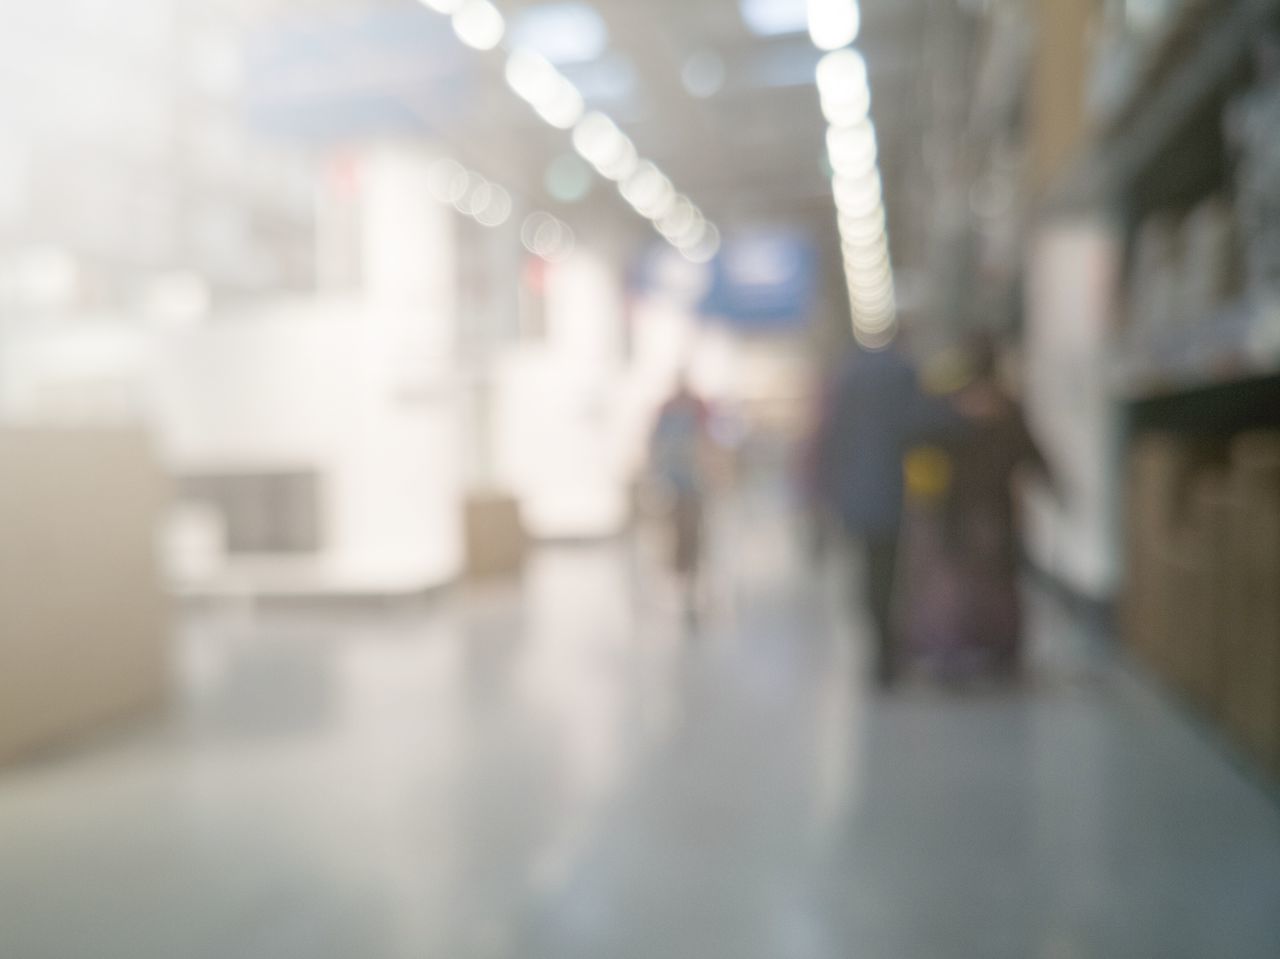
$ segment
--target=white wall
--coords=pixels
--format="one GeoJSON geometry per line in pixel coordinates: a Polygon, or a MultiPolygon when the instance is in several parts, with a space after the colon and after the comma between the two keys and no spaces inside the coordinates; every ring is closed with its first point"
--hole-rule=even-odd
{"type": "Polygon", "coordinates": [[[317,469],[322,475],[324,550],[316,571],[317,579],[338,588],[394,591],[427,587],[453,578],[461,569],[461,489],[454,389],[443,371],[410,385],[397,378],[390,332],[398,323],[349,302],[318,307],[295,307],[169,335],[162,340],[155,367],[157,407],[165,456],[178,473],[317,469]]]}
{"type": "Polygon", "coordinates": [[[1115,590],[1119,567],[1116,498],[1119,482],[1115,460],[1115,417],[1107,376],[1111,361],[1109,328],[1114,316],[1119,249],[1114,232],[1105,224],[1082,220],[1057,223],[1043,230],[1033,246],[1027,304],[1026,357],[1026,393],[1028,414],[1057,473],[1063,501],[1060,506],[1041,496],[1033,499],[1028,532],[1030,547],[1038,562],[1085,595],[1104,598],[1115,590]]]}
{"type": "Polygon", "coordinates": [[[620,437],[624,376],[623,337],[625,316],[620,272],[601,256],[581,250],[564,262],[549,266],[546,306],[547,336],[544,343],[520,346],[508,352],[499,365],[495,421],[498,432],[498,472],[501,482],[517,495],[529,534],[542,538],[579,538],[612,535],[623,528],[629,512],[629,474],[620,437]]]}

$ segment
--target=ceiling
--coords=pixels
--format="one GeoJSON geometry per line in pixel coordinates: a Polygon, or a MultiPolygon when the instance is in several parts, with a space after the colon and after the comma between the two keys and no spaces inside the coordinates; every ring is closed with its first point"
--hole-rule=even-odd
{"type": "MultiPolygon", "coordinates": [[[[633,139],[641,155],[654,161],[712,220],[727,229],[764,223],[807,226],[830,252],[837,246],[834,210],[824,156],[825,128],[812,76],[820,55],[804,31],[765,36],[751,32],[740,3],[789,4],[803,17],[804,0],[572,0],[589,4],[605,27],[607,43],[592,60],[559,67],[583,91],[588,107],[603,110],[633,139]],[[694,57],[716,78],[694,96],[681,78],[694,57]]],[[[856,45],[867,61],[894,265],[923,270],[929,261],[931,194],[927,187],[928,132],[937,125],[939,112],[963,112],[965,94],[938,83],[937,59],[954,53],[955,20],[969,0],[861,0],[862,28],[856,45]]],[[[626,206],[610,183],[595,177],[592,192],[582,203],[557,206],[543,185],[547,169],[556,158],[572,152],[570,133],[548,126],[504,84],[502,53],[466,51],[480,79],[442,133],[451,150],[466,164],[579,225],[607,224],[638,240],[651,234],[649,225],[626,206]]],[[[317,10],[419,7],[418,0],[273,0],[270,9],[297,14],[317,10]]],[[[494,0],[510,26],[533,9],[551,6],[563,0],[494,0]]]]}
{"type": "MultiPolygon", "coordinates": [[[[655,161],[713,220],[726,226],[780,221],[821,223],[834,243],[834,213],[824,161],[825,124],[811,78],[820,55],[805,33],[761,37],[749,31],[736,0],[591,0],[609,30],[608,62],[634,77],[630,95],[593,104],[611,115],[634,140],[641,154],[655,161]],[[698,55],[723,65],[723,86],[709,97],[692,96],[682,82],[682,71],[698,55]]],[[[868,63],[891,229],[905,185],[894,171],[905,171],[920,148],[920,29],[933,0],[862,0],[863,25],[858,45],[868,63]]],[[[543,171],[554,157],[571,149],[568,134],[544,126],[534,113],[496,82],[492,100],[451,134],[479,168],[495,167],[535,191],[543,171]]],[[[618,216],[635,218],[637,228],[646,228],[602,181],[596,191],[598,209],[615,208],[618,216]]],[[[540,0],[502,0],[501,7],[510,20],[540,0]]],[[[562,68],[572,78],[590,71],[573,66],[562,68]]]]}

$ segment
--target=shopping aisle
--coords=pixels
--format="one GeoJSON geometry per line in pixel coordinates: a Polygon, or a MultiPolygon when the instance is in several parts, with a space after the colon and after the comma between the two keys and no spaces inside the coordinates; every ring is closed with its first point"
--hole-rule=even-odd
{"type": "Polygon", "coordinates": [[[190,616],[183,638],[182,691],[170,721],[99,747],[0,773],[0,956],[29,959],[510,957],[514,959],[863,959],[1274,956],[1280,935],[1280,810],[1144,687],[1106,663],[1049,602],[1035,604],[1037,678],[1021,691],[865,693],[833,575],[808,583],[795,536],[759,501],[721,523],[713,612],[697,639],[686,638],[645,553],[628,543],[542,550],[520,589],[474,589],[429,603],[357,609],[225,607],[190,616]]]}

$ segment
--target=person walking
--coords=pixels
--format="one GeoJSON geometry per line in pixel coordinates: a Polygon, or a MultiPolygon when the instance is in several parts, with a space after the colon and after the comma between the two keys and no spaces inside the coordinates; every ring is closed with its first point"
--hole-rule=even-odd
{"type": "Polygon", "coordinates": [[[851,540],[860,545],[864,558],[858,592],[864,597],[874,631],[875,678],[880,686],[890,686],[896,677],[898,664],[894,632],[894,608],[904,493],[903,462],[908,450],[935,427],[944,431],[947,417],[941,406],[925,400],[914,364],[894,345],[874,350],[856,346],[837,370],[824,407],[824,419],[818,434],[817,463],[819,492],[851,540]]]}
{"type": "Polygon", "coordinates": [[[678,374],[674,391],[660,408],[651,433],[649,453],[651,469],[669,496],[669,516],[673,567],[680,582],[686,618],[691,623],[696,621],[705,501],[709,406],[693,389],[686,374],[678,374]]]}
{"type": "Polygon", "coordinates": [[[1059,493],[1050,467],[1031,433],[1021,407],[999,382],[995,342],[988,334],[976,334],[968,345],[973,379],[953,397],[953,405],[963,419],[963,427],[954,433],[950,444],[951,478],[944,506],[944,539],[960,586],[961,608],[955,622],[963,645],[981,653],[999,673],[1016,673],[1021,660],[1021,616],[1018,585],[1018,563],[1021,545],[1015,489],[1018,476],[1030,471],[1059,493]]]}

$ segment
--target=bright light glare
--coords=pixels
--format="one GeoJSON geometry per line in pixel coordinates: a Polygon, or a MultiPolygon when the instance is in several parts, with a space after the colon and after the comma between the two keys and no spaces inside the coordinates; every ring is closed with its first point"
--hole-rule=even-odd
{"type": "Polygon", "coordinates": [[[599,173],[609,179],[621,181],[632,175],[640,163],[634,144],[617,126],[612,120],[603,114],[596,112],[586,115],[576,126],[573,136],[573,144],[578,153],[596,168],[599,173]]]}
{"type": "Polygon", "coordinates": [[[842,235],[877,237],[886,229],[885,213],[882,204],[877,204],[874,208],[864,213],[859,214],[851,210],[838,210],[838,224],[842,235]]]}
{"type": "Polygon", "coordinates": [[[860,212],[869,214],[873,212],[881,200],[882,190],[878,172],[873,168],[860,178],[837,176],[833,182],[833,191],[838,210],[856,217],[860,212]]]}
{"type": "Polygon", "coordinates": [[[625,199],[642,215],[651,219],[658,219],[670,212],[676,198],[676,190],[670,180],[650,161],[642,161],[628,178],[621,184],[621,191],[625,199]]]}
{"type": "Polygon", "coordinates": [[[573,133],[573,144],[576,151],[586,160],[595,167],[607,162],[608,158],[622,149],[622,142],[625,137],[614,122],[607,116],[598,112],[592,112],[583,117],[576,126],[573,133]]]}
{"type": "Polygon", "coordinates": [[[669,240],[674,241],[682,236],[695,225],[700,214],[694,205],[687,197],[679,196],[672,205],[671,209],[660,219],[656,223],[656,227],[663,236],[669,240]]]}
{"type": "Polygon", "coordinates": [[[536,105],[537,112],[549,125],[564,130],[572,128],[582,116],[585,106],[582,96],[568,80],[564,78],[554,96],[547,101],[536,105]]]}
{"type": "Polygon", "coordinates": [[[856,0],[808,0],[808,27],[813,42],[819,49],[831,51],[846,47],[856,39],[860,26],[860,10],[856,0]]]}
{"type": "Polygon", "coordinates": [[[707,236],[710,225],[701,211],[695,208],[693,217],[686,228],[670,237],[670,242],[683,251],[700,245],[707,236]]]}
{"type": "Polygon", "coordinates": [[[560,129],[569,129],[579,121],[584,110],[583,98],[575,86],[550,63],[538,54],[525,50],[516,50],[509,56],[505,71],[506,80],[514,92],[531,105],[542,118],[551,125],[560,129]]]}
{"type": "Polygon", "coordinates": [[[816,80],[823,112],[829,122],[836,127],[854,126],[866,121],[870,108],[870,96],[865,63],[861,55],[852,49],[841,49],[823,56],[816,69],[816,80]]]}
{"type": "Polygon", "coordinates": [[[620,181],[624,180],[632,174],[639,162],[639,157],[633,142],[627,137],[623,135],[615,150],[597,166],[598,172],[609,180],[620,181]]]}
{"type": "Polygon", "coordinates": [[[429,8],[440,14],[449,15],[453,14],[462,4],[465,0],[421,0],[429,8]]]}
{"type": "Polygon", "coordinates": [[[505,31],[505,21],[498,9],[488,0],[466,0],[452,15],[452,22],[455,33],[462,42],[468,46],[481,51],[494,49],[502,41],[505,31]]]}
{"type": "Polygon", "coordinates": [[[853,126],[829,128],[827,135],[827,149],[832,168],[838,173],[853,175],[875,165],[877,158],[877,148],[874,130],[869,120],[853,126]]]}
{"type": "Polygon", "coordinates": [[[874,242],[870,245],[862,246],[855,245],[846,241],[842,245],[842,254],[846,270],[869,270],[878,268],[889,269],[890,264],[886,250],[882,243],[874,242]]]}
{"type": "Polygon", "coordinates": [[[681,248],[682,254],[693,263],[704,264],[714,259],[719,252],[721,245],[721,236],[719,230],[713,224],[705,223],[701,238],[694,244],[681,248]]]}
{"type": "Polygon", "coordinates": [[[863,285],[869,285],[882,284],[891,279],[891,273],[887,260],[882,259],[872,260],[863,260],[855,257],[847,256],[843,259],[847,275],[851,281],[863,285]]]}
{"type": "Polygon", "coordinates": [[[515,93],[530,104],[538,104],[556,95],[560,74],[549,62],[539,55],[530,51],[517,49],[509,55],[505,68],[505,77],[508,84],[515,93]]]}

